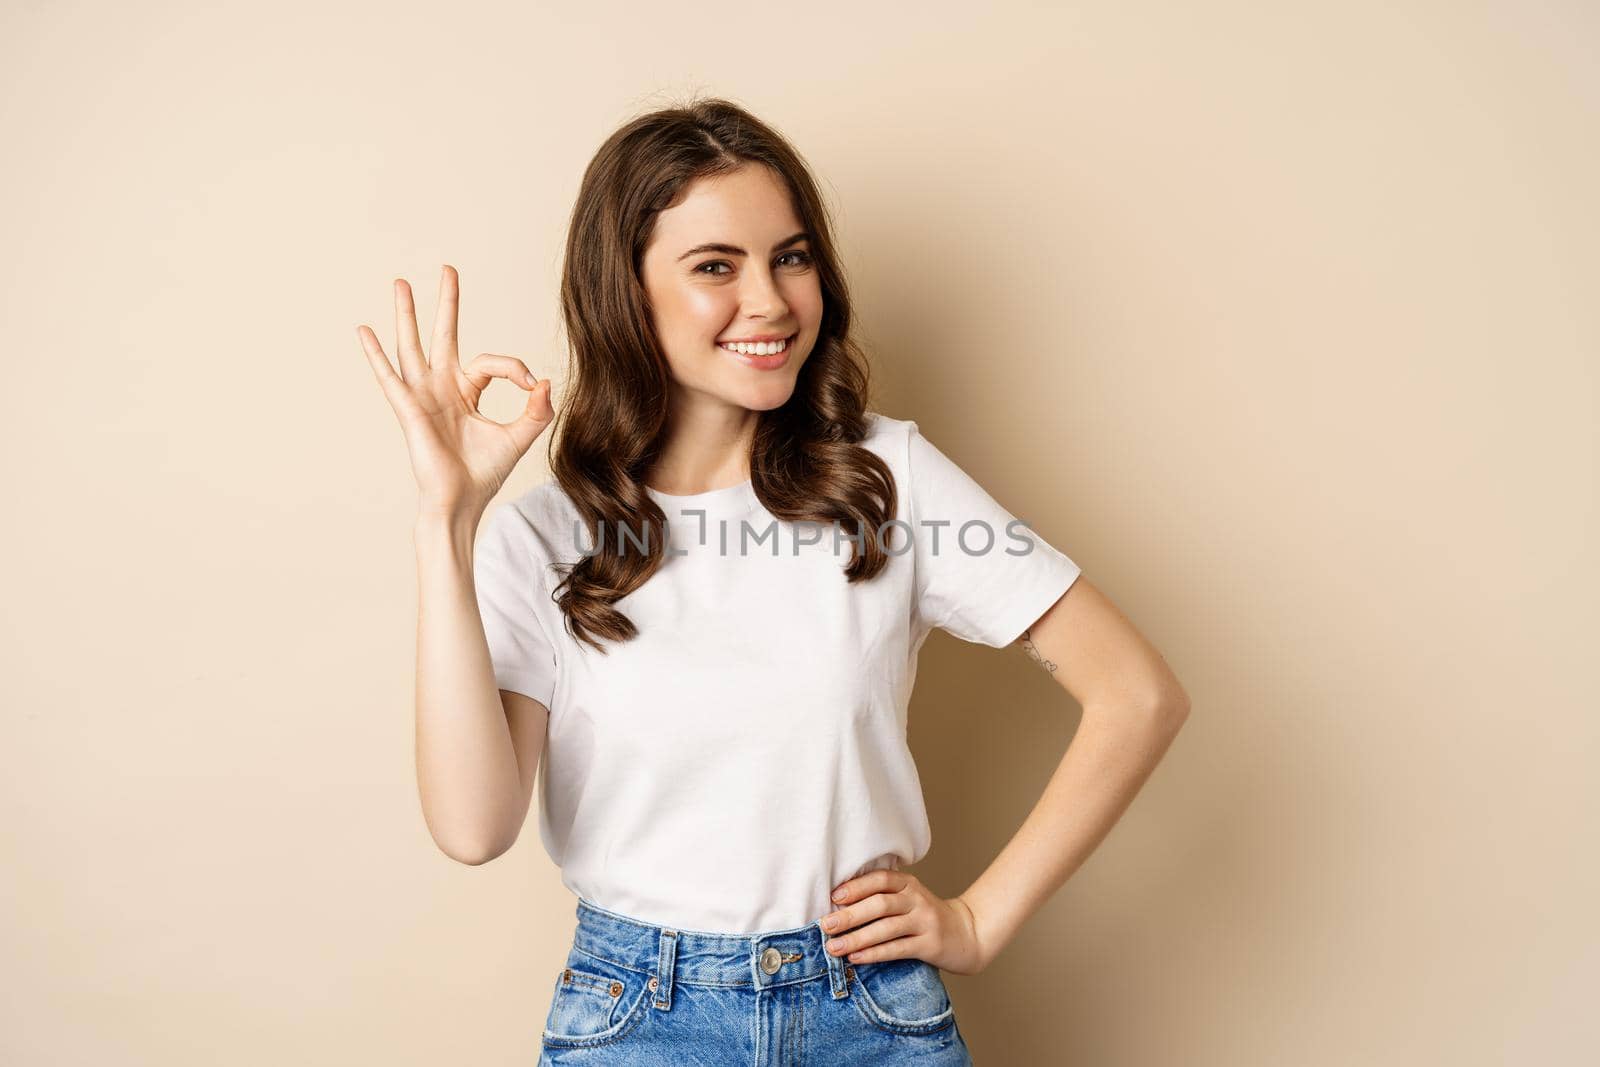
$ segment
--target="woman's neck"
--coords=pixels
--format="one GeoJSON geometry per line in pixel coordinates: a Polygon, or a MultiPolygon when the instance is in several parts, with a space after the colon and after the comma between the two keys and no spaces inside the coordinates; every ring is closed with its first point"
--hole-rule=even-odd
{"type": "Polygon", "coordinates": [[[675,495],[689,495],[738,485],[751,477],[749,458],[759,413],[741,408],[707,404],[681,406],[673,411],[666,442],[645,482],[659,492],[675,495]]]}

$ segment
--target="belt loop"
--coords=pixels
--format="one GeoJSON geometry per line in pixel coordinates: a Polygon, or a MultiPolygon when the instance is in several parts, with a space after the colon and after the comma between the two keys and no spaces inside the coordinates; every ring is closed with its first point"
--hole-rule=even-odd
{"type": "Polygon", "coordinates": [[[823,947],[823,954],[827,961],[831,990],[834,999],[840,999],[848,995],[848,989],[845,971],[845,962],[843,958],[827,951],[826,944],[830,937],[821,927],[821,919],[814,924],[817,927],[823,947]]]}
{"type": "Polygon", "coordinates": [[[652,1003],[653,1007],[665,1010],[670,1009],[678,934],[676,930],[662,929],[660,934],[657,970],[654,980],[655,994],[652,1003]]]}

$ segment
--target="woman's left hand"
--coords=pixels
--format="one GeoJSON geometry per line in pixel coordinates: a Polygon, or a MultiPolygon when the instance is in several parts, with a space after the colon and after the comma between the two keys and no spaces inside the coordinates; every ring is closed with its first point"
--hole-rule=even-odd
{"type": "Polygon", "coordinates": [[[842,883],[832,895],[837,908],[822,918],[824,932],[831,936],[826,950],[851,962],[865,963],[905,957],[921,959],[945,971],[966,975],[979,973],[991,960],[978,936],[976,918],[961,896],[946,901],[929,891],[916,876],[899,869],[876,869],[842,883]]]}

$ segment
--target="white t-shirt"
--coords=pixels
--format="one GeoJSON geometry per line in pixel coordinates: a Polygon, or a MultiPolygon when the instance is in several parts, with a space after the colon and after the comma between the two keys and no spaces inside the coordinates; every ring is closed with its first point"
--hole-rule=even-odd
{"type": "Polygon", "coordinates": [[[679,930],[745,934],[805,926],[832,910],[831,888],[870,869],[912,865],[927,853],[932,839],[918,773],[907,744],[907,712],[920,648],[933,627],[993,648],[1011,644],[1069,588],[1081,571],[1071,559],[1029,530],[921,434],[914,422],[872,413],[865,446],[887,461],[898,487],[898,527],[887,528],[891,558],[877,577],[851,585],[843,575],[853,550],[846,528],[777,520],[759,504],[751,482],[684,497],[647,490],[668,516],[668,555],[655,575],[615,605],[641,632],[601,653],[571,637],[551,593],[563,575],[548,565],[576,561],[595,544],[571,502],[553,479],[490,512],[475,549],[475,586],[498,687],[540,700],[551,711],[538,791],[541,838],[569,890],[609,910],[679,930]]]}

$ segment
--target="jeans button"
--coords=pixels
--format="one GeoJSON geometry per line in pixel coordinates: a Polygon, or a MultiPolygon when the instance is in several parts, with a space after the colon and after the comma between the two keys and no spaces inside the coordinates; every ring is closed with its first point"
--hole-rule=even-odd
{"type": "Polygon", "coordinates": [[[760,964],[763,971],[769,975],[775,973],[781,965],[781,955],[775,947],[769,946],[763,952],[760,959],[760,964]]]}

